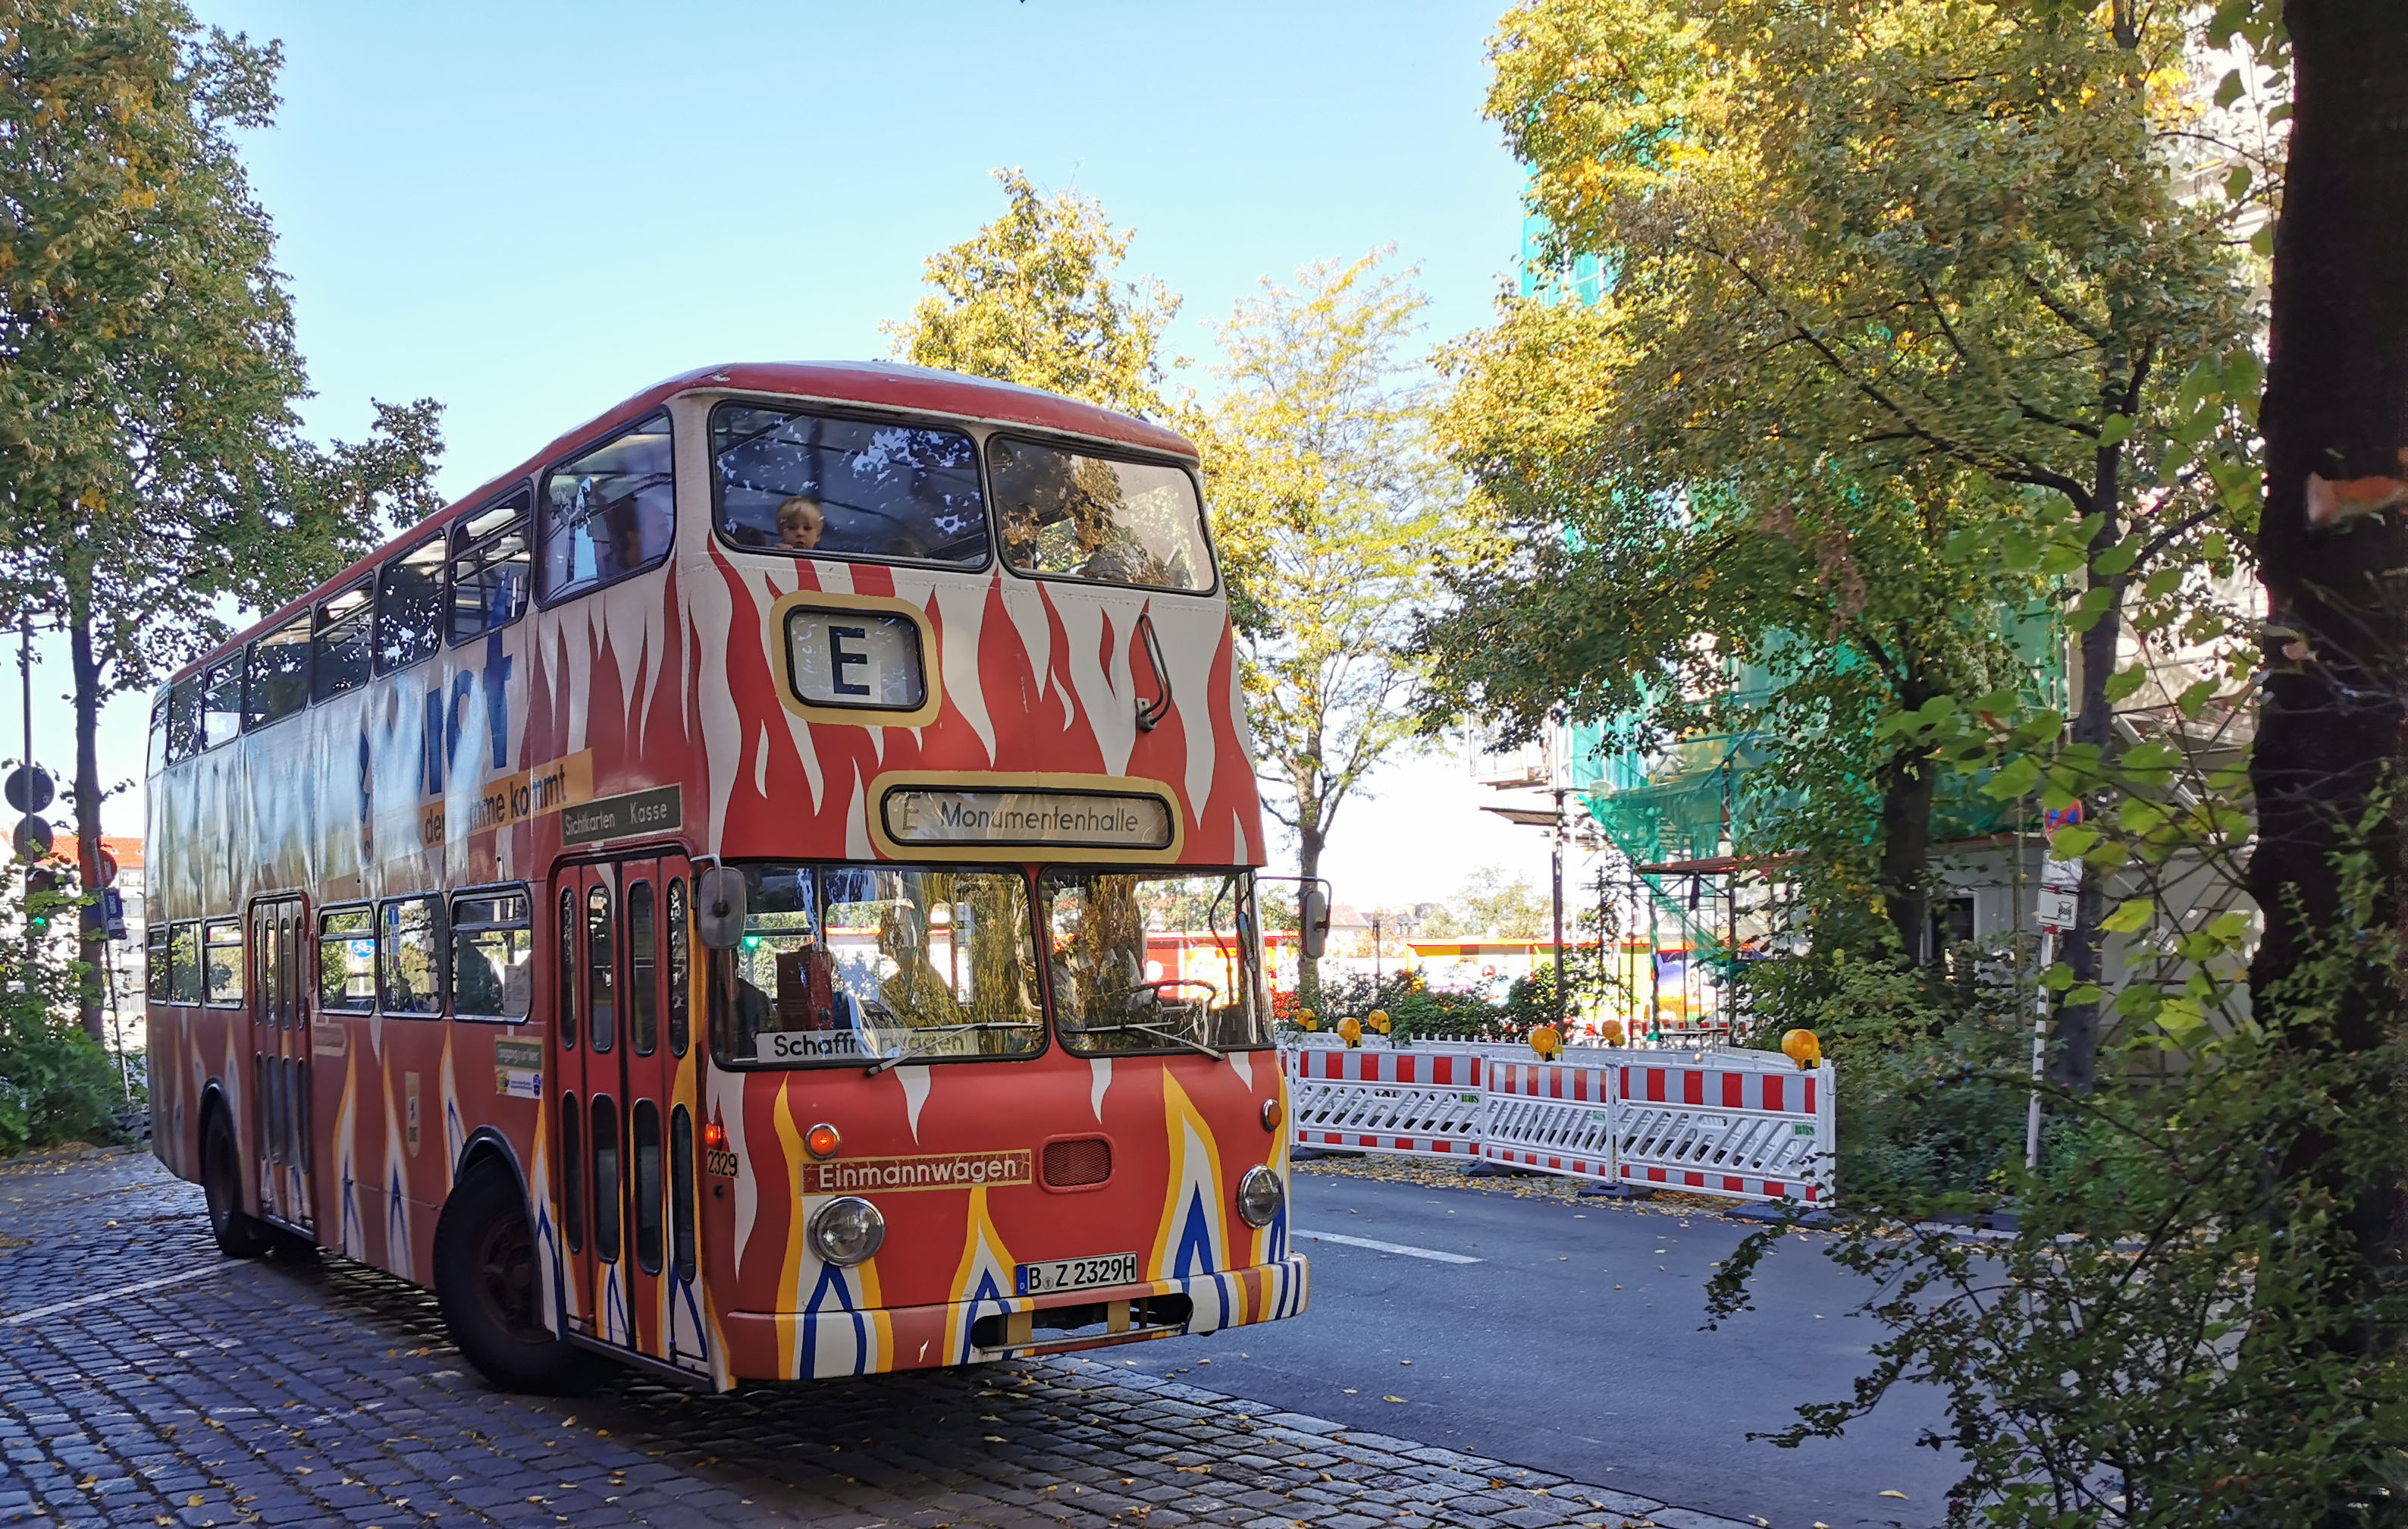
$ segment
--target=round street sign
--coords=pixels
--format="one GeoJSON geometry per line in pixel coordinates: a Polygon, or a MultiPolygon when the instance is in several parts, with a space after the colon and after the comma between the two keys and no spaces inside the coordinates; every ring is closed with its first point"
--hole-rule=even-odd
{"type": "Polygon", "coordinates": [[[13,832],[12,842],[19,855],[30,859],[38,858],[48,855],[53,847],[55,837],[51,826],[40,816],[29,815],[20,820],[13,832]]]}
{"type": "Polygon", "coordinates": [[[54,794],[53,784],[48,772],[37,767],[30,769],[21,765],[11,769],[0,788],[8,805],[23,813],[38,813],[51,803],[54,794]]]}
{"type": "Polygon", "coordinates": [[[121,868],[116,858],[105,846],[98,850],[97,875],[97,884],[104,887],[114,886],[121,868]]]}

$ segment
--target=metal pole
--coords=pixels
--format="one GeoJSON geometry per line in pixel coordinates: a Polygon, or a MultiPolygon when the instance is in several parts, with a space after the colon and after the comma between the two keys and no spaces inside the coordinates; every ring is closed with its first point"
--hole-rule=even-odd
{"type": "MultiPolygon", "coordinates": [[[[30,615],[21,619],[21,651],[20,656],[22,706],[23,743],[22,773],[27,787],[25,819],[33,817],[33,705],[31,690],[30,615]]],[[[37,955],[37,944],[30,903],[35,859],[28,855],[22,874],[25,956],[23,971],[24,989],[33,992],[37,955]]]]}
{"type": "MultiPolygon", "coordinates": [[[[2048,990],[2043,986],[2038,991],[2032,1029],[2031,1088],[2028,1099],[2026,1161],[2028,1170],[2036,1170],[2039,1159],[2042,1121],[2042,1096],[2040,1090],[2043,1074],[2050,1001],[2048,990]]],[[[2044,974],[2055,962],[2056,930],[2044,927],[2040,939],[2039,968],[2044,974]]]]}
{"type": "Polygon", "coordinates": [[[1381,957],[1382,953],[1382,916],[1375,911],[1371,922],[1374,943],[1374,958],[1375,1001],[1382,977],[1381,957]]]}
{"type": "Polygon", "coordinates": [[[1564,962],[1563,846],[1566,832],[1564,819],[1564,789],[1558,786],[1554,792],[1555,822],[1552,840],[1553,917],[1555,1026],[1559,1037],[1563,1034],[1567,1014],[1567,1001],[1564,962]]]}

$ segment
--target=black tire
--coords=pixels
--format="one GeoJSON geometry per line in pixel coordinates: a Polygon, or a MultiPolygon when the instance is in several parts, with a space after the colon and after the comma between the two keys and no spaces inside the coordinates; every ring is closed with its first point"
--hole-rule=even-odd
{"type": "Polygon", "coordinates": [[[257,1258],[271,1247],[272,1228],[245,1211],[242,1203],[243,1173],[241,1160],[230,1119],[223,1106],[209,1109],[202,1132],[202,1180],[209,1223],[214,1239],[224,1256],[239,1259],[257,1258]]]}
{"type": "Polygon", "coordinates": [[[498,1160],[487,1159],[473,1166],[453,1187],[437,1229],[434,1252],[436,1293],[452,1336],[465,1356],[492,1384],[509,1391],[563,1395],[585,1389],[606,1372],[608,1362],[551,1332],[543,1325],[538,1261],[516,1177],[498,1160]]]}

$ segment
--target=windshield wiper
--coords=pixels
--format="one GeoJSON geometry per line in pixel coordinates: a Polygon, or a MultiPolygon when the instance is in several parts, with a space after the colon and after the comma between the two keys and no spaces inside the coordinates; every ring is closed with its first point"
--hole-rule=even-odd
{"type": "Polygon", "coordinates": [[[1217,1061],[1226,1060],[1225,1052],[1207,1044],[1157,1027],[1129,1021],[1114,1025],[1081,1027],[1080,1033],[1088,1034],[1138,1031],[1203,1054],[1217,1061]]]}
{"type": "Polygon", "coordinates": [[[1024,1022],[1007,1021],[980,1021],[939,1027],[930,1027],[915,1031],[911,1043],[903,1046],[866,1068],[865,1076],[873,1076],[926,1053],[918,1043],[926,1040],[939,1040],[962,1033],[997,1030],[1025,1031],[1036,1028],[1024,1022]]]}

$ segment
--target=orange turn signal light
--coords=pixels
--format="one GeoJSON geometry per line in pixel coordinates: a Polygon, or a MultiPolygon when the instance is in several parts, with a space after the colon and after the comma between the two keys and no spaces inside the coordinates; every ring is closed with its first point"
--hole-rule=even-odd
{"type": "Polygon", "coordinates": [[[1270,1132],[1277,1132],[1284,1120],[1284,1109],[1282,1102],[1277,1096],[1265,1101],[1261,1110],[1261,1119],[1264,1129],[1270,1132]]]}
{"type": "Polygon", "coordinates": [[[824,1122],[811,1126],[804,1138],[806,1148],[814,1159],[823,1160],[832,1157],[839,1150],[841,1144],[840,1134],[834,1126],[824,1122]]]}
{"type": "Polygon", "coordinates": [[[703,1141],[707,1149],[716,1151],[724,1149],[726,1146],[727,1136],[724,1126],[716,1122],[711,1122],[705,1125],[703,1132],[703,1141]]]}

